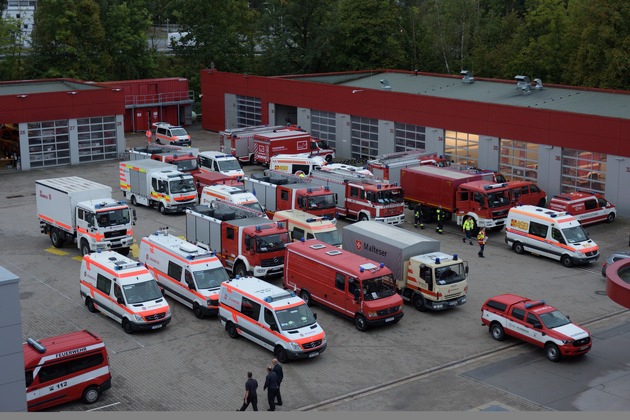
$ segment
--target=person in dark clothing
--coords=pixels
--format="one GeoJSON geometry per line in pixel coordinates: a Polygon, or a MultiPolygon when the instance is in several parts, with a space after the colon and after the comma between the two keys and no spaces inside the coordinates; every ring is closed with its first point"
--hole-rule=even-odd
{"type": "Polygon", "coordinates": [[[253,411],[258,411],[257,402],[257,392],[258,383],[252,376],[252,372],[248,372],[247,375],[248,379],[245,385],[245,392],[244,401],[239,411],[245,411],[251,402],[253,411]]]}
{"type": "Polygon", "coordinates": [[[269,407],[268,411],[275,411],[275,405],[276,407],[275,400],[277,395],[278,389],[278,377],[276,373],[272,371],[272,366],[267,366],[267,374],[264,385],[263,390],[267,390],[269,407]]]}
{"type": "Polygon", "coordinates": [[[414,227],[417,228],[419,224],[421,229],[424,229],[421,206],[418,202],[414,208],[414,227]]]}
{"type": "Polygon", "coordinates": [[[283,369],[281,365],[278,360],[274,358],[273,360],[272,358],[272,371],[275,372],[278,378],[278,389],[276,397],[276,401],[277,399],[276,405],[281,406],[282,406],[282,399],[280,390],[280,386],[282,382],[283,378],[283,369]]]}

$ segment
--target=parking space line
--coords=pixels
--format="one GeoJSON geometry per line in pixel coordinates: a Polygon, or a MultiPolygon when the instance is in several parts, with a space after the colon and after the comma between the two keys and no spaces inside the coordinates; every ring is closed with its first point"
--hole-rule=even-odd
{"type": "Polygon", "coordinates": [[[59,256],[64,256],[69,254],[68,252],[59,250],[53,247],[48,247],[50,248],[45,249],[45,251],[59,256]]]}

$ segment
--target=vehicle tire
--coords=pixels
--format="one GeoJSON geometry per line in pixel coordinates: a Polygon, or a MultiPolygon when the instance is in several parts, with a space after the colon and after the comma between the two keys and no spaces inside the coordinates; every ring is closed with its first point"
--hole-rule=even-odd
{"type": "Polygon", "coordinates": [[[325,159],[328,164],[332,163],[333,160],[332,155],[328,154],[330,155],[326,155],[325,159]]]}
{"type": "Polygon", "coordinates": [[[92,299],[88,297],[86,300],[85,304],[90,313],[95,313],[99,312],[94,305],[94,303],[92,299]]]}
{"type": "Polygon", "coordinates": [[[540,207],[545,207],[546,202],[545,198],[541,198],[538,203],[537,206],[540,207]]]}
{"type": "Polygon", "coordinates": [[[423,222],[425,223],[429,223],[433,221],[433,214],[430,208],[425,206],[421,206],[421,210],[423,222]]]}
{"type": "Polygon", "coordinates": [[[287,363],[289,360],[288,355],[286,351],[283,347],[279,346],[276,346],[274,350],[274,355],[277,360],[281,363],[287,363]]]}
{"type": "Polygon", "coordinates": [[[303,299],[307,306],[311,306],[312,304],[312,300],[309,292],[305,290],[301,290],[299,296],[303,299]]]}
{"type": "Polygon", "coordinates": [[[157,139],[155,140],[156,144],[162,144],[159,138],[155,138],[157,139]]]}
{"type": "Polygon", "coordinates": [[[609,213],[606,221],[608,223],[612,223],[615,219],[615,213],[611,213],[613,212],[609,213]]]}
{"type": "Polygon", "coordinates": [[[82,396],[82,401],[87,404],[93,404],[99,399],[100,393],[97,387],[95,386],[89,386],[83,391],[82,396]]]}
{"type": "Polygon", "coordinates": [[[357,314],[354,319],[354,324],[357,329],[362,332],[363,332],[367,331],[368,327],[367,322],[364,316],[360,314],[357,314]]]}
{"type": "Polygon", "coordinates": [[[362,212],[359,216],[358,220],[361,221],[368,221],[369,219],[367,215],[363,213],[362,212]]]}
{"type": "Polygon", "coordinates": [[[490,325],[490,327],[489,331],[493,339],[497,341],[503,341],[505,337],[505,335],[503,327],[498,323],[494,323],[490,325]]]}
{"type": "Polygon", "coordinates": [[[166,214],[166,209],[163,203],[160,203],[158,208],[160,213],[164,215],[166,214]]]}
{"type": "Polygon", "coordinates": [[[125,333],[130,334],[134,333],[133,328],[131,323],[128,319],[124,318],[122,322],[122,327],[125,333]]]}
{"type": "Polygon", "coordinates": [[[523,254],[524,252],[524,246],[519,242],[514,242],[512,247],[516,254],[523,254]]]}
{"type": "Polygon", "coordinates": [[[546,356],[550,361],[555,362],[559,362],[562,357],[562,356],[557,346],[553,343],[547,343],[545,346],[545,350],[546,356]]]}
{"type": "Polygon", "coordinates": [[[416,294],[415,293],[412,301],[413,305],[418,311],[422,312],[426,312],[427,309],[424,300],[423,296],[416,294]]]}
{"type": "Polygon", "coordinates": [[[245,277],[247,276],[247,271],[244,264],[241,262],[240,262],[236,264],[236,265],[233,272],[234,276],[245,277]]]}
{"type": "Polygon", "coordinates": [[[235,325],[231,322],[229,322],[226,326],[226,330],[229,336],[230,337],[234,339],[238,338],[239,335],[235,325]]]}
{"type": "Polygon", "coordinates": [[[51,227],[50,235],[51,241],[54,247],[59,248],[63,247],[65,240],[63,239],[62,238],[58,229],[53,227],[52,229],[51,227]]]}
{"type": "Polygon", "coordinates": [[[573,261],[571,257],[569,255],[565,254],[561,256],[561,262],[564,267],[572,267],[573,265],[573,261]]]}
{"type": "Polygon", "coordinates": [[[130,201],[131,199],[131,204],[134,206],[138,206],[137,200],[135,196],[136,195],[132,195],[130,201]]]}
{"type": "Polygon", "coordinates": [[[199,319],[203,319],[204,318],[204,314],[202,310],[200,305],[196,302],[193,305],[193,311],[195,316],[199,319]]]}
{"type": "Polygon", "coordinates": [[[249,163],[250,165],[254,165],[256,163],[255,160],[255,155],[253,154],[251,155],[250,155],[249,159],[249,163]]]}
{"type": "Polygon", "coordinates": [[[124,247],[126,248],[122,248],[115,250],[119,253],[124,256],[128,256],[130,252],[130,248],[128,247],[124,247]]]}
{"type": "Polygon", "coordinates": [[[87,240],[83,239],[82,238],[80,248],[82,256],[84,256],[90,254],[90,250],[91,251],[88,243],[87,240]]]}

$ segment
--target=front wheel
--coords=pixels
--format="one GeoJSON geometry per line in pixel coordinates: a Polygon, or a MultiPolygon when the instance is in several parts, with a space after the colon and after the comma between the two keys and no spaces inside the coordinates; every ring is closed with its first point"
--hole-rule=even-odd
{"type": "Polygon", "coordinates": [[[308,307],[312,305],[312,302],[311,297],[309,292],[305,290],[301,290],[299,295],[304,301],[308,307]]]}
{"type": "Polygon", "coordinates": [[[328,154],[330,155],[326,155],[325,159],[328,164],[332,163],[333,160],[332,155],[328,154]]]}
{"type": "Polygon", "coordinates": [[[230,337],[234,339],[238,338],[239,335],[235,326],[232,322],[229,322],[226,326],[226,330],[229,336],[230,337]]]}
{"type": "Polygon", "coordinates": [[[426,311],[426,307],[423,296],[418,294],[415,294],[413,300],[413,305],[417,310],[421,312],[425,312],[426,311]]]}
{"type": "Polygon", "coordinates": [[[561,257],[561,262],[564,267],[571,267],[573,266],[573,262],[572,258],[568,255],[567,256],[566,254],[561,257]]]}
{"type": "Polygon", "coordinates": [[[367,215],[363,213],[362,212],[359,216],[359,221],[368,221],[369,219],[367,215]]]}
{"type": "Polygon", "coordinates": [[[91,250],[90,249],[89,244],[86,239],[82,239],[80,248],[82,256],[86,256],[86,255],[90,254],[91,250]]]}
{"type": "Polygon", "coordinates": [[[82,401],[87,404],[91,404],[97,401],[100,395],[100,393],[97,387],[95,386],[89,386],[83,391],[82,396],[82,401]]]}
{"type": "Polygon", "coordinates": [[[359,314],[355,316],[354,321],[355,326],[359,331],[363,332],[367,331],[368,327],[367,322],[364,316],[359,314]]]}
{"type": "Polygon", "coordinates": [[[553,343],[548,343],[545,347],[546,356],[550,361],[554,362],[558,362],[561,358],[562,356],[557,346],[553,343]]]}
{"type": "Polygon", "coordinates": [[[132,194],[131,199],[131,203],[133,206],[137,206],[138,205],[137,200],[134,194],[133,196],[132,194]]]}
{"type": "Polygon", "coordinates": [[[615,217],[615,213],[609,213],[606,221],[608,222],[606,223],[612,223],[614,221],[615,217]]]}
{"type": "Polygon", "coordinates": [[[497,341],[501,341],[504,339],[505,335],[503,327],[499,324],[495,323],[490,326],[490,333],[493,339],[497,341]]]}
{"type": "Polygon", "coordinates": [[[165,213],[166,215],[166,209],[163,203],[160,203],[159,206],[159,212],[164,215],[165,213]]]}
{"type": "Polygon", "coordinates": [[[538,203],[538,207],[545,207],[546,202],[545,198],[541,198],[538,203]]]}
{"type": "Polygon", "coordinates": [[[237,263],[234,269],[234,275],[242,278],[247,276],[247,271],[245,266],[242,262],[238,262],[240,263],[237,263]]]}
{"type": "Polygon", "coordinates": [[[277,347],[274,350],[274,354],[277,360],[281,363],[287,363],[289,359],[286,351],[283,347],[279,346],[275,346],[277,347]]]}
{"type": "Polygon", "coordinates": [[[131,323],[128,319],[124,318],[122,322],[122,327],[125,333],[130,334],[134,333],[133,332],[133,328],[131,323]]]}
{"type": "Polygon", "coordinates": [[[204,314],[200,305],[196,302],[193,305],[193,311],[196,318],[200,319],[204,318],[204,314]]]}

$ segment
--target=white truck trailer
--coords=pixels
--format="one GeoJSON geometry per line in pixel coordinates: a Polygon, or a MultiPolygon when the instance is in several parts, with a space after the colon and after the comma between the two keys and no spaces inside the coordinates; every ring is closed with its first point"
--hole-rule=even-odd
{"type": "Polygon", "coordinates": [[[166,163],[150,159],[120,162],[120,187],[125,197],[130,199],[131,203],[135,206],[139,204],[151,207],[157,207],[162,214],[177,212],[184,212],[186,208],[193,206],[197,203],[197,191],[192,175],[178,171],[176,166],[166,163]]]}
{"type": "MultiPolygon", "coordinates": [[[[67,242],[75,242],[83,255],[98,251],[114,250],[123,255],[127,255],[133,242],[132,229],[133,223],[127,203],[112,198],[112,188],[108,186],[78,177],[68,177],[36,180],[36,198],[37,216],[40,224],[41,232],[50,236],[53,246],[60,248],[67,242]]],[[[134,211],[133,216],[135,221],[136,216],[134,211]]]]}
{"type": "Polygon", "coordinates": [[[440,241],[396,227],[373,221],[361,221],[344,227],[342,233],[343,249],[363,256],[369,259],[384,263],[392,272],[399,292],[404,300],[410,302],[420,311],[445,309],[465,304],[467,291],[468,262],[460,260],[456,254],[452,255],[440,252],[440,241]]]}

